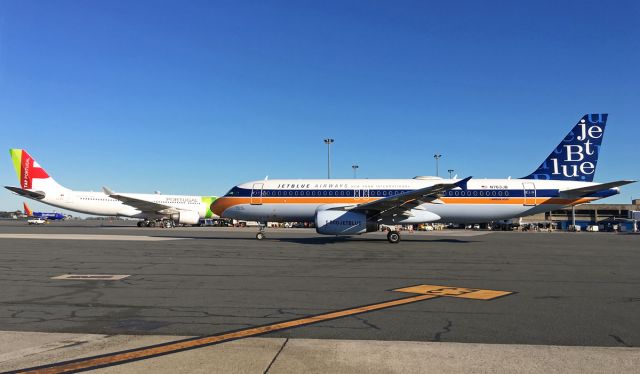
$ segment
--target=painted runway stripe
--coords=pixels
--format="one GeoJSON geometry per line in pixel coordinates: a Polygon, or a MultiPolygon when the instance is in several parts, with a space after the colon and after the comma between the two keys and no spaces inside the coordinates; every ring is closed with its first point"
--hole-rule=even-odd
{"type": "Polygon", "coordinates": [[[350,316],[441,297],[459,297],[471,299],[489,300],[512,294],[514,292],[430,285],[419,285],[410,287],[397,289],[393,291],[416,293],[419,295],[320,314],[262,326],[245,329],[208,336],[193,338],[107,354],[68,361],[14,371],[8,373],[42,373],[47,374],[76,372],[89,370],[126,363],[179,352],[273,332],[303,326],[350,316]]]}
{"type": "Polygon", "coordinates": [[[25,239],[48,240],[83,240],[106,241],[157,241],[180,240],[185,238],[165,237],[157,237],[137,235],[110,235],[88,234],[47,234],[43,233],[39,234],[22,234],[6,233],[4,234],[0,234],[0,239],[25,239]]]}

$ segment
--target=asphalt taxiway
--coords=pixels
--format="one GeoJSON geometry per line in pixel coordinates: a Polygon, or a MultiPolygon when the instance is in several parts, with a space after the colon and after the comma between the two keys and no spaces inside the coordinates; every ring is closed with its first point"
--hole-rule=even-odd
{"type": "MultiPolygon", "coordinates": [[[[0,222],[0,329],[10,341],[26,341],[23,345],[5,347],[0,353],[0,369],[9,370],[108,351],[252,329],[411,296],[392,290],[417,285],[437,285],[463,289],[508,291],[508,295],[488,300],[445,296],[372,311],[346,315],[215,346],[218,353],[242,346],[241,353],[263,345],[264,359],[256,359],[257,371],[286,369],[287,353],[302,351],[319,371],[336,369],[323,364],[322,354],[310,352],[311,347],[336,354],[349,351],[356,361],[379,349],[383,356],[371,357],[373,363],[395,351],[436,356],[446,346],[446,358],[456,351],[463,363],[466,351],[484,352],[487,366],[512,351],[515,358],[536,357],[534,353],[552,346],[566,358],[576,349],[576,360],[585,363],[585,357],[600,357],[599,364],[588,366],[596,372],[615,356],[619,371],[640,363],[640,293],[640,236],[603,233],[526,233],[467,231],[404,233],[402,243],[391,245],[380,232],[352,238],[325,237],[304,229],[268,229],[265,241],[255,240],[256,229],[216,228],[149,229],[111,223],[69,221],[36,227],[14,222],[0,222]],[[118,280],[90,279],[51,279],[65,274],[88,275],[128,275],[118,280]],[[125,335],[127,344],[116,342],[125,335]],[[68,354],[58,355],[62,346],[68,354]],[[76,339],[80,344],[63,344],[76,339]]],[[[141,367],[187,354],[201,356],[215,347],[205,347],[111,368],[141,367]]],[[[230,358],[228,367],[219,362],[228,371],[251,371],[230,358]]],[[[410,358],[395,367],[410,371],[410,358]]],[[[289,369],[302,368],[293,357],[289,369]]],[[[364,369],[368,364],[361,362],[354,367],[364,369]]]]}

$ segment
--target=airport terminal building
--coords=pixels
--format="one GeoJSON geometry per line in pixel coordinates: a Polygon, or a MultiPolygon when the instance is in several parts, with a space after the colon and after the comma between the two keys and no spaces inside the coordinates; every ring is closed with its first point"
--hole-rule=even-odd
{"type": "Polygon", "coordinates": [[[595,225],[599,226],[601,230],[612,230],[615,225],[618,225],[621,231],[634,231],[633,228],[640,219],[640,199],[635,199],[629,204],[592,204],[594,203],[576,205],[574,208],[569,207],[559,210],[529,216],[522,219],[522,223],[547,223],[560,230],[567,230],[573,223],[575,218],[575,224],[585,230],[588,226],[595,225]]]}

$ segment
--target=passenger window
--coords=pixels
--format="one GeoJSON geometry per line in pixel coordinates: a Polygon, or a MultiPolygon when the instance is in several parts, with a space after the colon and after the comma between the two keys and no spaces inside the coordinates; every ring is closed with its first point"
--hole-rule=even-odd
{"type": "Polygon", "coordinates": [[[496,196],[496,191],[492,191],[492,196],[496,196]]]}
{"type": "Polygon", "coordinates": [[[480,193],[480,196],[484,196],[484,192],[482,191],[478,192],[480,193]]]}
{"type": "Polygon", "coordinates": [[[298,192],[297,189],[294,193],[295,196],[298,196],[298,192]]]}
{"type": "Polygon", "coordinates": [[[478,192],[477,191],[473,191],[473,196],[477,196],[478,192]]]}
{"type": "Polygon", "coordinates": [[[510,192],[506,191],[504,192],[505,196],[509,196],[509,193],[510,192]]]}
{"type": "Polygon", "coordinates": [[[455,196],[459,196],[459,191],[455,191],[455,196]]]}
{"type": "Polygon", "coordinates": [[[502,196],[503,194],[502,190],[501,192],[500,190],[498,193],[498,196],[502,196]]]}

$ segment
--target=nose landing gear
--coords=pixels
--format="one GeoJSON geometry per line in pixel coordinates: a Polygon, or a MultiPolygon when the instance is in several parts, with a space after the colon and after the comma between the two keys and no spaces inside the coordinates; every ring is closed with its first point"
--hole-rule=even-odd
{"type": "Polygon", "coordinates": [[[389,231],[387,235],[387,238],[390,243],[395,244],[399,243],[401,239],[400,235],[398,231],[389,231]]]}
{"type": "Polygon", "coordinates": [[[258,240],[262,240],[265,238],[265,234],[266,222],[259,222],[259,231],[256,235],[256,239],[258,240]]]}

